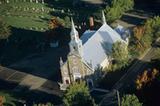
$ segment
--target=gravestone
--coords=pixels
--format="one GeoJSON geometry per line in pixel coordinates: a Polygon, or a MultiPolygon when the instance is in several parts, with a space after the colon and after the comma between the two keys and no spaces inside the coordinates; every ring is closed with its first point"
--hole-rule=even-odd
{"type": "Polygon", "coordinates": [[[1,0],[0,3],[1,4],[2,4],[1,0]]]}
{"type": "Polygon", "coordinates": [[[45,17],[41,15],[40,18],[44,18],[45,17]]]}
{"type": "Polygon", "coordinates": [[[6,0],[6,3],[9,3],[9,0],[6,0]]]}
{"type": "Polygon", "coordinates": [[[28,12],[29,8],[29,7],[27,7],[26,9],[28,12]]]}
{"type": "Polygon", "coordinates": [[[38,27],[35,27],[35,30],[38,31],[38,27]]]}
{"type": "Polygon", "coordinates": [[[44,0],[42,0],[42,4],[44,4],[44,0]]]}
{"type": "Polygon", "coordinates": [[[45,29],[41,28],[41,32],[42,31],[45,29]]]}
{"type": "Polygon", "coordinates": [[[38,0],[36,0],[36,3],[38,3],[38,0]]]}
{"type": "Polygon", "coordinates": [[[33,6],[32,10],[34,11],[35,9],[33,6]]]}
{"type": "Polygon", "coordinates": [[[42,7],[41,11],[42,9],[42,12],[44,12],[44,8],[42,7]]]}
{"type": "Polygon", "coordinates": [[[26,11],[26,8],[23,8],[24,11],[26,11]]]}
{"type": "Polygon", "coordinates": [[[64,10],[62,8],[61,13],[64,13],[64,10]]]}
{"type": "Polygon", "coordinates": [[[31,3],[34,1],[30,0],[30,4],[31,3]]]}

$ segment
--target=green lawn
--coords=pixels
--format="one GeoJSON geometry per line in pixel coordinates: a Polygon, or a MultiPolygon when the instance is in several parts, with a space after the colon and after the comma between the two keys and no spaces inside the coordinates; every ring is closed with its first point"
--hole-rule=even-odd
{"type": "Polygon", "coordinates": [[[53,10],[45,4],[40,3],[18,2],[11,2],[7,4],[1,4],[0,9],[0,14],[5,21],[10,25],[17,28],[28,29],[30,30],[43,31],[48,29],[48,20],[52,17],[50,13],[53,10]],[[43,11],[42,9],[43,6],[43,11]]]}

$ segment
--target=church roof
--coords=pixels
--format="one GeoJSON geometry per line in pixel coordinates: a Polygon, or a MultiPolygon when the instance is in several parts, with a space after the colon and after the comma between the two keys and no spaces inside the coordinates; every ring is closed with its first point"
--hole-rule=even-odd
{"type": "Polygon", "coordinates": [[[90,30],[86,30],[83,34],[80,39],[81,39],[83,44],[86,43],[89,39],[96,31],[90,30]]]}
{"type": "Polygon", "coordinates": [[[92,68],[94,68],[94,69],[104,61],[107,57],[107,51],[108,53],[110,52],[112,48],[112,44],[116,42],[117,41],[124,41],[120,38],[122,37],[114,30],[108,25],[105,22],[97,31],[93,33],[92,31],[89,35],[89,32],[84,33],[81,38],[81,39],[83,43],[83,58],[87,63],[92,64],[92,68]]]}

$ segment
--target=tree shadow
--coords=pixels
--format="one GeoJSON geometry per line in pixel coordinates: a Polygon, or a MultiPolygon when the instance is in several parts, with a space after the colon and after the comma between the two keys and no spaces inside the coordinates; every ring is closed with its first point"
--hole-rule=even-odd
{"type": "Polygon", "coordinates": [[[38,52],[38,48],[36,46],[38,43],[43,41],[43,32],[41,32],[29,30],[18,28],[16,28],[12,27],[11,30],[12,28],[12,33],[8,39],[8,42],[5,41],[4,43],[4,47],[3,48],[2,47],[0,52],[1,52],[3,56],[1,56],[1,64],[5,66],[7,66],[21,59],[30,54],[38,52]]]}
{"type": "Polygon", "coordinates": [[[26,86],[20,86],[19,84],[19,88],[21,89],[16,90],[12,90],[16,88],[17,84],[15,83],[10,82],[2,80],[0,80],[0,84],[2,82],[4,84],[3,87],[0,87],[0,90],[5,93],[9,94],[11,98],[12,96],[13,100],[12,102],[15,104],[17,105],[15,106],[23,106],[25,104],[28,106],[33,106],[33,104],[38,104],[40,103],[45,104],[49,102],[55,105],[59,105],[62,104],[62,99],[60,95],[59,96],[57,95],[50,94],[37,90],[32,90],[30,89],[26,86]]]}
{"type": "Polygon", "coordinates": [[[49,79],[53,81],[57,81],[60,80],[60,69],[59,60],[61,56],[65,62],[66,58],[67,60],[67,55],[69,51],[68,43],[70,39],[69,33],[69,29],[64,29],[64,30],[60,32],[65,34],[61,35],[61,34],[56,38],[52,37],[49,39],[54,40],[55,39],[59,41],[59,47],[55,48],[50,48],[49,45],[48,37],[47,36],[48,32],[41,32],[23,29],[17,28],[12,28],[12,34],[10,37],[8,42],[4,44],[6,45],[5,46],[2,50],[1,48],[1,64],[4,66],[23,72],[27,73],[44,78],[49,79]]]}
{"type": "Polygon", "coordinates": [[[135,0],[135,8],[139,10],[143,10],[145,13],[149,13],[150,12],[154,14],[155,15],[159,15],[160,13],[160,4],[159,0],[135,0]]]}
{"type": "Polygon", "coordinates": [[[106,76],[104,78],[100,83],[100,87],[106,89],[112,89],[115,84],[125,75],[128,75],[124,77],[127,79],[125,80],[122,81],[124,82],[121,81],[123,84],[121,88],[119,89],[122,93],[131,92],[131,91],[133,92],[135,88],[134,89],[135,85],[135,81],[137,77],[137,75],[138,75],[145,70],[148,65],[148,62],[139,60],[137,59],[133,60],[128,66],[124,67],[123,67],[120,69],[113,71],[111,71],[107,72],[106,76]],[[135,63],[139,63],[134,67],[133,68],[133,64],[135,64],[135,63]],[[134,71],[135,70],[137,71],[134,71]]]}
{"type": "Polygon", "coordinates": [[[76,3],[74,3],[76,0],[74,1],[72,0],[61,0],[53,1],[47,0],[46,3],[48,5],[45,5],[53,9],[54,7],[54,11],[50,12],[51,15],[56,16],[63,18],[65,16],[73,17],[76,21],[77,19],[79,23],[83,22],[87,22],[86,21],[90,15],[91,16],[94,13],[98,11],[100,11],[98,10],[102,7],[100,6],[94,6],[94,4],[88,3],[87,4],[89,4],[88,6],[85,4],[87,3],[82,3],[82,2],[77,0],[78,2],[76,3]],[[88,9],[89,8],[91,9],[88,9]]]}
{"type": "Polygon", "coordinates": [[[121,20],[130,24],[136,25],[143,24],[143,23],[146,19],[136,17],[125,15],[124,14],[121,18],[121,20]]]}

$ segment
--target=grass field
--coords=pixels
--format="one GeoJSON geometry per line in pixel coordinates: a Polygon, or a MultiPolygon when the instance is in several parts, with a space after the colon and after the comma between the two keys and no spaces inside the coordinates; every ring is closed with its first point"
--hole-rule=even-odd
{"type": "Polygon", "coordinates": [[[22,2],[15,2],[5,3],[1,4],[0,9],[0,16],[10,25],[17,28],[28,29],[30,30],[43,31],[48,29],[48,20],[52,17],[50,13],[53,10],[45,4],[39,3],[35,3],[25,2],[25,3],[21,1],[22,2]]]}

